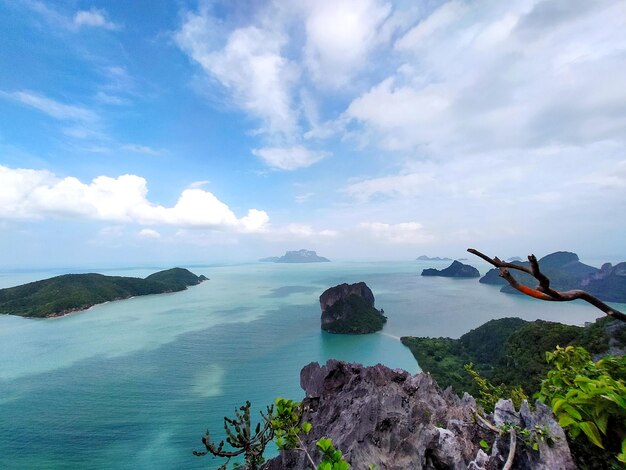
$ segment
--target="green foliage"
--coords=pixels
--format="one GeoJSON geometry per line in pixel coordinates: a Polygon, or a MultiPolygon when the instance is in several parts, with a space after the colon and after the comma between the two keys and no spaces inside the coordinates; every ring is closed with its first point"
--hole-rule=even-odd
{"type": "MultiPolygon", "coordinates": [[[[272,440],[274,434],[271,424],[273,407],[267,407],[267,414],[261,413],[262,421],[258,423],[252,432],[250,417],[251,402],[247,401],[245,405],[235,411],[235,420],[224,416],[224,428],[226,435],[226,441],[233,450],[225,450],[223,440],[217,445],[212,441],[208,429],[202,441],[207,451],[199,452],[194,450],[193,454],[197,456],[204,456],[209,453],[216,457],[227,458],[226,462],[219,469],[226,470],[231,458],[243,455],[246,470],[256,470],[264,461],[263,453],[267,444],[272,440]]],[[[242,468],[238,462],[233,468],[242,468]]]]}
{"type": "Polygon", "coordinates": [[[517,410],[521,405],[522,401],[527,400],[528,396],[524,392],[520,386],[509,386],[502,384],[495,386],[473,369],[473,363],[465,364],[465,369],[473,379],[479,391],[478,403],[489,412],[494,409],[497,402],[501,399],[511,399],[517,410]]]}
{"type": "Polygon", "coordinates": [[[327,309],[326,313],[329,316],[338,319],[330,323],[323,324],[322,328],[327,331],[332,333],[355,334],[364,334],[376,332],[382,329],[387,319],[382,313],[373,307],[365,300],[359,296],[353,294],[344,300],[340,300],[327,309]]]}
{"type": "Polygon", "coordinates": [[[567,430],[571,438],[575,440],[583,435],[596,446],[607,450],[613,454],[619,462],[626,464],[626,383],[623,379],[626,375],[626,357],[616,358],[606,357],[594,364],[589,354],[583,347],[568,346],[563,348],[557,347],[555,351],[546,353],[547,362],[553,366],[541,385],[541,389],[537,396],[543,402],[549,404],[557,417],[560,425],[567,430]]]}
{"type": "Polygon", "coordinates": [[[275,402],[275,407],[276,413],[272,416],[271,424],[274,431],[274,440],[279,450],[297,449],[300,443],[299,435],[302,433],[308,434],[311,429],[311,424],[306,422],[301,424],[302,416],[302,407],[301,403],[279,397],[275,402]]]}
{"type": "MultiPolygon", "coordinates": [[[[305,453],[310,463],[313,463],[313,459],[304,446],[300,437],[303,434],[309,434],[312,428],[311,422],[302,422],[302,414],[303,408],[301,403],[279,397],[275,402],[276,408],[276,413],[272,416],[271,423],[275,438],[275,442],[277,446],[281,451],[294,449],[305,453]]],[[[349,469],[349,465],[343,458],[342,452],[334,448],[332,440],[328,438],[321,438],[316,442],[317,448],[322,452],[322,460],[316,467],[317,470],[345,470],[349,469]]]]}
{"type": "Polygon", "coordinates": [[[185,290],[188,285],[198,284],[204,277],[199,277],[185,269],[176,268],[154,274],[145,279],[119,276],[106,276],[99,274],[68,274],[9,288],[0,289],[0,314],[9,314],[30,317],[45,317],[59,315],[73,311],[85,309],[100,303],[137,296],[185,290]]]}
{"type": "Polygon", "coordinates": [[[479,393],[476,385],[464,370],[464,364],[472,361],[471,357],[459,341],[448,338],[424,338],[402,337],[401,342],[408,347],[416,358],[422,370],[431,373],[443,389],[450,386],[459,393],[466,391],[473,395],[479,393]]]}
{"type": "Polygon", "coordinates": [[[431,373],[443,389],[450,386],[460,395],[465,391],[476,396],[480,393],[477,383],[465,372],[464,365],[471,362],[475,371],[492,383],[504,384],[509,387],[521,385],[525,393],[529,395],[539,390],[541,381],[549,370],[549,366],[545,361],[545,351],[553,350],[558,345],[575,345],[584,347],[594,354],[608,350],[609,337],[608,330],[617,345],[626,345],[626,328],[611,318],[602,319],[587,327],[579,327],[544,321],[527,322],[517,318],[504,318],[490,321],[462,336],[458,340],[447,338],[424,338],[402,337],[402,341],[412,352],[422,369],[431,373]]]}
{"type": "Polygon", "coordinates": [[[339,450],[335,449],[331,439],[327,438],[322,438],[317,441],[316,445],[322,453],[322,461],[317,465],[317,470],[347,470],[351,467],[343,458],[343,453],[339,450]]]}
{"type": "Polygon", "coordinates": [[[485,440],[483,439],[481,440],[480,440],[479,444],[484,451],[488,453],[489,453],[491,449],[491,445],[485,440]]]}

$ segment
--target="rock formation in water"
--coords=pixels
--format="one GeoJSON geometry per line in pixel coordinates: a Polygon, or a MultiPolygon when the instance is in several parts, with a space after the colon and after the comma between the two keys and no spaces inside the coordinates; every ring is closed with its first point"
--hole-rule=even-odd
{"type": "Polygon", "coordinates": [[[465,264],[455,260],[450,266],[442,270],[438,270],[433,268],[425,269],[422,272],[421,276],[438,276],[443,277],[466,278],[471,278],[480,277],[480,274],[477,269],[472,266],[465,264]]]}
{"type": "MultiPolygon", "coordinates": [[[[541,271],[551,280],[551,287],[557,290],[563,291],[575,289],[583,289],[604,301],[626,303],[626,261],[613,266],[609,263],[604,264],[600,269],[581,263],[576,253],[568,252],[555,252],[538,260],[541,271]]],[[[501,292],[523,295],[511,286],[500,275],[499,269],[495,268],[490,270],[480,279],[481,283],[503,286],[501,292]]],[[[528,274],[517,271],[511,270],[511,274],[520,282],[532,287],[536,285],[538,281],[528,274]]],[[[528,261],[514,261],[515,264],[529,266],[528,261]]]]}
{"type": "MultiPolygon", "coordinates": [[[[312,432],[304,437],[304,445],[315,460],[320,458],[314,443],[322,437],[330,437],[354,469],[365,469],[372,464],[383,470],[440,469],[501,469],[509,453],[509,436],[499,438],[475,422],[476,403],[471,396],[458,397],[449,390],[442,391],[429,374],[412,375],[402,370],[393,370],[381,365],[370,367],[329,360],[324,367],[312,362],[301,371],[301,387],[306,391],[304,421],[312,423],[312,432]],[[489,455],[482,450],[480,444],[481,438],[490,443],[492,449],[489,455]]],[[[494,417],[496,424],[512,423],[533,429],[535,424],[548,427],[553,446],[540,440],[538,451],[530,450],[518,442],[513,468],[527,469],[566,470],[575,468],[563,430],[556,422],[548,408],[538,402],[534,412],[525,403],[519,411],[515,411],[510,401],[501,400],[496,406],[494,417]]],[[[291,469],[305,469],[308,465],[304,453],[296,451],[289,451],[267,462],[266,470],[291,469]]]]}
{"type": "Polygon", "coordinates": [[[303,263],[326,262],[330,262],[330,260],[324,257],[318,256],[315,251],[300,249],[302,250],[288,251],[283,256],[279,257],[269,257],[260,259],[259,261],[264,262],[287,263],[303,263]]]}
{"type": "Polygon", "coordinates": [[[417,258],[418,261],[452,261],[452,259],[445,257],[431,257],[424,255],[422,255],[417,258]]]}
{"type": "Polygon", "coordinates": [[[321,328],[326,331],[332,333],[355,334],[363,334],[372,333],[383,328],[386,318],[383,313],[375,308],[375,298],[370,288],[363,282],[349,285],[345,283],[328,289],[320,296],[321,316],[321,328]]]}

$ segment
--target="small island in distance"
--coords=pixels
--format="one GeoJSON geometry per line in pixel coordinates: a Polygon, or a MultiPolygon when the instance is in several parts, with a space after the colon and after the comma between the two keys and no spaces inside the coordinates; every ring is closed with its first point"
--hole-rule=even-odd
{"type": "Polygon", "coordinates": [[[184,291],[190,286],[196,285],[209,279],[203,275],[198,276],[184,268],[172,268],[149,275],[145,279],[119,276],[108,276],[94,273],[82,274],[68,274],[9,288],[0,289],[0,314],[5,314],[36,318],[57,317],[87,309],[95,305],[110,301],[125,299],[136,296],[184,291]]]}
{"type": "Polygon", "coordinates": [[[458,261],[454,261],[451,265],[445,269],[439,270],[432,268],[424,269],[421,274],[423,276],[438,276],[443,277],[466,278],[473,278],[480,277],[480,273],[476,268],[470,265],[464,264],[458,261]]]}
{"type": "Polygon", "coordinates": [[[258,261],[262,262],[287,263],[303,263],[326,262],[330,262],[330,260],[324,257],[318,256],[316,252],[303,249],[292,251],[287,251],[284,256],[278,257],[269,257],[263,258],[258,261]]]}
{"type": "Polygon", "coordinates": [[[425,255],[421,255],[415,260],[422,261],[452,261],[452,259],[447,257],[442,257],[444,258],[438,257],[430,257],[425,255]]]}

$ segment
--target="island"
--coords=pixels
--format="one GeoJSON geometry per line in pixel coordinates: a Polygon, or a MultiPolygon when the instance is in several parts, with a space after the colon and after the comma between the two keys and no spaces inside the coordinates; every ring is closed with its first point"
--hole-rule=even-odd
{"type": "Polygon", "coordinates": [[[539,390],[541,381],[545,376],[550,366],[546,361],[545,352],[554,350],[558,344],[563,347],[569,345],[582,346],[597,358],[606,354],[623,355],[626,348],[626,323],[605,317],[584,327],[565,325],[560,323],[540,320],[530,322],[517,318],[503,318],[491,320],[463,335],[459,339],[418,337],[401,337],[402,343],[410,349],[423,371],[431,373],[443,390],[450,385],[460,396],[465,392],[476,395],[480,392],[476,383],[465,370],[465,364],[472,363],[475,370],[494,383],[515,386],[520,384],[529,396],[539,390]]]}
{"type": "Polygon", "coordinates": [[[452,261],[452,259],[451,258],[443,257],[445,258],[435,257],[429,257],[425,255],[422,255],[417,258],[418,261],[452,261]]]}
{"type": "Polygon", "coordinates": [[[287,251],[283,256],[279,257],[270,257],[262,258],[258,261],[263,262],[286,263],[304,263],[327,262],[331,261],[327,258],[318,256],[316,252],[303,249],[292,251],[287,251]]]}
{"type": "Polygon", "coordinates": [[[522,258],[521,258],[517,256],[514,256],[509,258],[508,257],[507,262],[522,261],[522,258]]]}
{"type": "MultiPolygon", "coordinates": [[[[576,253],[564,251],[559,251],[540,258],[538,262],[541,270],[551,281],[551,288],[562,291],[580,289],[584,290],[604,301],[611,302],[626,303],[626,262],[621,262],[614,266],[610,263],[606,263],[599,269],[582,263],[576,253]]],[[[495,268],[488,271],[479,281],[484,284],[499,285],[502,292],[522,295],[519,291],[511,287],[500,275],[499,269],[495,268]]],[[[521,283],[532,287],[536,285],[538,281],[528,274],[510,269],[511,274],[521,283]]],[[[512,261],[516,265],[529,266],[529,261],[512,261]]]]}
{"type": "Polygon", "coordinates": [[[449,267],[439,270],[432,268],[424,269],[421,274],[423,276],[437,276],[441,277],[464,278],[473,278],[480,277],[479,271],[474,267],[455,260],[449,267]]]}
{"type": "Polygon", "coordinates": [[[202,275],[198,276],[184,268],[172,268],[149,275],[145,279],[132,277],[110,276],[95,273],[62,275],[9,288],[0,289],[0,313],[35,318],[44,318],[57,317],[87,309],[95,305],[110,301],[126,299],[130,297],[181,291],[209,279],[202,275]]]}
{"type": "Polygon", "coordinates": [[[352,284],[341,284],[327,289],[319,298],[322,312],[321,317],[321,329],[330,333],[343,334],[367,334],[381,330],[387,319],[383,311],[375,308],[375,298],[370,288],[363,282],[352,284]]]}

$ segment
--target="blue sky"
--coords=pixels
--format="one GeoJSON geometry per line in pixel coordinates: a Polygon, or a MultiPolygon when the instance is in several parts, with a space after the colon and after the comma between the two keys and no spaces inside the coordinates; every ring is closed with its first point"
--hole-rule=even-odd
{"type": "Polygon", "coordinates": [[[0,267],[240,262],[283,253],[287,249],[309,248],[333,259],[411,259],[421,254],[459,257],[470,246],[501,256],[544,254],[561,249],[613,262],[626,258],[626,86],[626,1],[448,1],[321,0],[313,1],[135,1],[131,2],[0,0],[0,242],[3,248],[0,267]]]}

